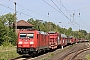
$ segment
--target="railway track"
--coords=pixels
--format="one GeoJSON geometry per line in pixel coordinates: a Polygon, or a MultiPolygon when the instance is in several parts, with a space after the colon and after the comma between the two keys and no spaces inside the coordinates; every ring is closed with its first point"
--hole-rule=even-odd
{"type": "Polygon", "coordinates": [[[86,48],[88,49],[84,49],[76,52],[75,53],[69,60],[74,60],[76,56],[77,58],[77,54],[78,56],[79,54],[88,50],[90,50],[90,48],[86,48]]]}
{"type": "MultiPolygon", "coordinates": [[[[69,51],[65,52],[65,54],[61,56],[61,55],[59,57],[56,56],[55,57],[57,57],[57,59],[56,60],[81,60],[81,59],[75,59],[81,53],[90,49],[89,47],[90,47],[90,44],[87,44],[87,43],[84,44],[84,43],[80,43],[80,44],[75,45],[73,47],[69,48],[69,50],[67,49],[69,51]],[[89,46],[87,47],[87,46],[89,46]],[[87,45],[86,44],[87,44],[87,45]]],[[[52,52],[48,52],[48,53],[42,54],[37,57],[33,58],[31,56],[19,56],[19,57],[10,60],[42,60],[42,57],[45,58],[45,56],[47,56],[50,55],[50,53],[52,53],[52,52]]],[[[53,60],[53,59],[47,59],[47,60],[53,60]]],[[[59,50],[57,52],[61,50],[59,50]]],[[[54,52],[53,53],[54,53],[54,52]]],[[[56,52],[55,52],[56,53],[56,52]]],[[[57,54],[56,54],[57,55],[57,54]]],[[[54,59],[55,60],[55,59],[54,59]]]]}
{"type": "Polygon", "coordinates": [[[62,57],[61,57],[57,60],[84,60],[82,59],[75,59],[77,56],[83,52],[88,51],[86,50],[90,50],[90,44],[88,42],[88,47],[86,48],[79,48],[73,51],[72,50],[74,49],[72,49],[68,52],[62,57]]]}
{"type": "Polygon", "coordinates": [[[46,53],[46,55],[52,52],[46,52],[44,53],[39,53],[38,56],[33,57],[29,55],[22,55],[18,57],[11,59],[12,60],[34,60],[40,57],[40,56],[44,56],[46,53]]]}

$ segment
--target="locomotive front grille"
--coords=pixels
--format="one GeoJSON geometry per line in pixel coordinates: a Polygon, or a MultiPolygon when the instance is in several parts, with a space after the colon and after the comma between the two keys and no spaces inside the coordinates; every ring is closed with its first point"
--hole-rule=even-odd
{"type": "Polygon", "coordinates": [[[36,50],[33,48],[17,48],[17,52],[21,54],[29,54],[27,53],[32,52],[36,50]]]}

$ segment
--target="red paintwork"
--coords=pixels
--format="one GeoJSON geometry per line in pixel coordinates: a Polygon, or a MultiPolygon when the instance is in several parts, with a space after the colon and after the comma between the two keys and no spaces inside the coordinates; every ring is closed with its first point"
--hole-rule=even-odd
{"type": "Polygon", "coordinates": [[[18,36],[17,44],[17,48],[35,48],[37,50],[41,49],[48,48],[49,35],[47,34],[42,34],[38,32],[40,31],[36,30],[20,30],[18,36]],[[28,37],[24,38],[20,38],[20,33],[26,33],[26,35],[29,33],[33,33],[34,35],[33,34],[34,38],[26,38],[28,37]],[[22,42],[22,44],[19,44],[19,42],[22,42]],[[31,44],[29,43],[32,42],[31,44]]]}
{"type": "Polygon", "coordinates": [[[60,42],[61,46],[63,46],[67,45],[67,37],[61,37],[60,42]]]}
{"type": "Polygon", "coordinates": [[[48,44],[49,36],[47,35],[42,34],[38,34],[37,45],[39,48],[46,48],[44,47],[48,48],[48,44]]]}
{"type": "Polygon", "coordinates": [[[61,42],[58,40],[59,35],[56,31],[55,33],[48,33],[49,35],[49,48],[54,49],[55,49],[59,46],[57,45],[61,42]]]}
{"type": "Polygon", "coordinates": [[[20,30],[18,36],[18,40],[17,44],[18,46],[16,47],[25,48],[30,48],[31,47],[36,48],[37,46],[37,42],[36,44],[37,40],[35,37],[38,36],[36,34],[38,33],[36,29],[35,31],[30,30],[32,31],[26,30],[20,30]],[[27,36],[28,33],[32,33],[33,31],[34,35],[34,38],[26,38],[28,37],[24,38],[20,38],[20,33],[26,33],[27,36]],[[30,42],[34,42],[34,44],[30,44],[30,42]],[[19,44],[19,42],[22,42],[22,44],[19,44]]]}
{"type": "Polygon", "coordinates": [[[56,32],[52,33],[48,33],[50,37],[49,42],[49,48],[54,49],[55,49],[59,46],[63,46],[67,45],[67,38],[65,34],[60,34],[56,32]]]}
{"type": "Polygon", "coordinates": [[[67,40],[68,38],[68,43],[72,44],[78,42],[78,40],[76,38],[72,37],[68,37],[67,40]]]}
{"type": "Polygon", "coordinates": [[[75,41],[75,43],[78,43],[78,38],[76,38],[75,41]]]}
{"type": "Polygon", "coordinates": [[[75,43],[75,38],[72,38],[71,41],[72,44],[75,43]]]}
{"type": "MultiPolygon", "coordinates": [[[[33,54],[30,52],[34,51],[32,52],[38,52],[42,50],[49,49],[55,49],[59,46],[63,46],[62,47],[67,45],[69,42],[70,44],[77,43],[79,40],[77,38],[69,37],[68,38],[65,34],[61,34],[57,32],[50,32],[52,33],[48,32],[47,34],[45,33],[41,33],[40,31],[36,30],[19,30],[17,43],[17,47],[18,53],[21,53],[19,54],[23,53],[22,54],[25,53],[25,52],[31,54],[29,53],[33,54]],[[23,39],[24,34],[25,36],[23,39]]],[[[80,42],[82,40],[83,42],[84,39],[81,39],[80,42]]]]}

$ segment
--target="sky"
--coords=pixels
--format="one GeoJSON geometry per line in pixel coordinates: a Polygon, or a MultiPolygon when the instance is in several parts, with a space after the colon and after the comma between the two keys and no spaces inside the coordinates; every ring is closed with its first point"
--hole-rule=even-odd
{"type": "Polygon", "coordinates": [[[43,20],[43,22],[47,21],[50,22],[48,21],[55,23],[55,24],[61,26],[59,27],[65,28],[67,29],[71,27],[74,31],[78,31],[79,29],[86,30],[88,32],[90,32],[90,25],[89,27],[90,21],[90,0],[0,0],[0,15],[4,15],[8,13],[14,13],[15,11],[15,6],[14,2],[16,2],[16,6],[17,16],[18,20],[17,21],[21,20],[25,20],[26,21],[31,18],[42,20],[43,20]],[[62,23],[59,23],[60,22],[62,23]]]}

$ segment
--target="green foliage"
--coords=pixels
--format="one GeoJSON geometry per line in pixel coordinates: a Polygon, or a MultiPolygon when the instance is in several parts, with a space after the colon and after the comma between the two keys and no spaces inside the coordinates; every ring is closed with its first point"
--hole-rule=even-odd
{"type": "Polygon", "coordinates": [[[16,45],[16,33],[12,31],[14,30],[11,28],[10,29],[10,25],[14,22],[14,14],[9,14],[11,13],[4,15],[0,16],[0,45],[6,46],[11,45],[16,45]]]}
{"type": "Polygon", "coordinates": [[[12,46],[13,47],[6,47],[0,46],[0,60],[12,60],[10,59],[15,58],[19,56],[19,55],[16,51],[16,47],[12,46]]]}
{"type": "MultiPolygon", "coordinates": [[[[74,31],[73,32],[71,26],[69,29],[63,28],[62,29],[59,25],[53,24],[55,23],[40,20],[36,19],[35,21],[33,18],[29,18],[31,19],[28,19],[28,21],[26,21],[34,25],[34,28],[38,30],[47,32],[50,31],[56,31],[60,33],[66,34],[68,36],[73,36],[77,38],[82,38],[89,39],[90,41],[90,33],[88,33],[84,30],[74,31]]],[[[8,13],[8,14],[0,16],[0,47],[1,45],[5,46],[10,45],[11,46],[12,45],[16,45],[16,43],[17,37],[15,32],[12,31],[14,31],[13,27],[11,27],[9,26],[15,22],[14,18],[14,14],[8,13]]]]}
{"type": "Polygon", "coordinates": [[[90,54],[88,54],[85,56],[85,60],[90,60],[90,54]]]}
{"type": "Polygon", "coordinates": [[[34,27],[38,30],[44,31],[47,32],[51,30],[52,31],[56,31],[60,33],[65,34],[68,36],[74,36],[76,38],[82,38],[89,39],[90,41],[90,33],[88,33],[84,30],[74,31],[73,32],[71,26],[69,29],[63,28],[62,28],[58,25],[55,24],[51,22],[48,22],[44,21],[46,22],[39,20],[36,19],[35,21],[32,17],[31,19],[28,19],[28,21],[26,21],[34,25],[34,27]]]}

